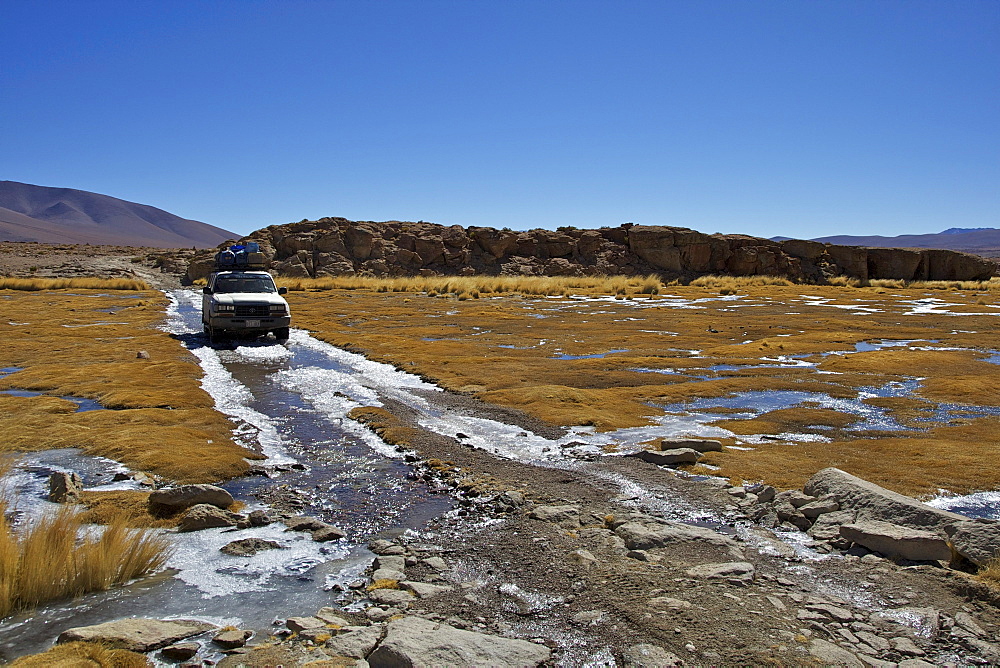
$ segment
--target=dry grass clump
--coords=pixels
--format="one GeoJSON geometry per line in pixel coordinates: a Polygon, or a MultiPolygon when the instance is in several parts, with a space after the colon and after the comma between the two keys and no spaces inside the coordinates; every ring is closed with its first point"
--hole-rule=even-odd
{"type": "Polygon", "coordinates": [[[34,291],[68,289],[115,290],[119,291],[140,291],[151,290],[150,286],[140,279],[84,277],[74,278],[26,278],[0,277],[0,290],[34,291]]]}
{"type": "Polygon", "coordinates": [[[153,665],[144,655],[123,649],[116,649],[100,643],[86,642],[70,642],[56,645],[44,652],[15,659],[9,666],[20,668],[147,668],[153,665]]]}
{"type": "Polygon", "coordinates": [[[749,276],[732,276],[706,275],[693,280],[688,284],[693,287],[732,291],[751,287],[774,286],[791,286],[795,284],[786,277],[761,275],[749,276]]]}
{"type": "MultiPolygon", "coordinates": [[[[165,538],[152,533],[130,529],[123,520],[113,520],[99,533],[85,531],[80,517],[72,507],[64,507],[18,528],[12,527],[4,515],[0,520],[0,619],[17,610],[30,609],[44,602],[81,595],[87,592],[105,590],[160,568],[166,561],[169,545],[165,538]]],[[[0,516],[5,514],[7,503],[0,503],[0,516]]]]}
{"type": "Polygon", "coordinates": [[[464,277],[403,277],[381,278],[358,276],[333,276],[317,278],[280,278],[279,283],[293,291],[318,290],[368,290],[380,293],[397,292],[425,293],[430,296],[451,295],[479,298],[475,295],[504,295],[517,294],[533,296],[567,296],[571,294],[657,294],[664,288],[660,278],[654,275],[636,277],[616,276],[569,277],[529,276],[479,276],[464,277]]]}
{"type": "Polygon", "coordinates": [[[985,564],[979,567],[976,578],[990,586],[996,589],[1000,589],[1000,557],[996,557],[985,564]]]}

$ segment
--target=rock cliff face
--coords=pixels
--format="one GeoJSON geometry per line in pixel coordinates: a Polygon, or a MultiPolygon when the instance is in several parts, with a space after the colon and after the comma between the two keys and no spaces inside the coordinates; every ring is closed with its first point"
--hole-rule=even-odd
{"type": "MultiPolygon", "coordinates": [[[[318,277],[328,275],[362,275],[385,276],[498,274],[559,276],[660,274],[667,278],[690,278],[701,274],[772,275],[819,282],[838,275],[864,280],[880,278],[915,280],[983,280],[993,275],[994,264],[977,256],[947,250],[863,248],[797,240],[776,241],[741,235],[706,234],[685,228],[626,224],[616,228],[513,231],[481,227],[444,226],[421,222],[355,222],[340,218],[324,219],[267,227],[243,239],[259,243],[276,273],[294,277],[318,277]]],[[[187,273],[190,280],[206,276],[211,269],[212,255],[205,254],[193,260],[187,273]]]]}

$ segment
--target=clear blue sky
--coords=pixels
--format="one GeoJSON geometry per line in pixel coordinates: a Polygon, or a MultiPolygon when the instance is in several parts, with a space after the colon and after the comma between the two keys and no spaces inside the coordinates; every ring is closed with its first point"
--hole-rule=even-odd
{"type": "Polygon", "coordinates": [[[687,226],[703,231],[812,237],[828,235],[926,233],[950,227],[1000,227],[1000,1],[922,1],[612,0],[605,1],[206,1],[0,0],[0,179],[89,190],[147,204],[245,234],[262,226],[330,215],[365,220],[408,220],[515,228],[595,227],[629,222],[687,226]]]}

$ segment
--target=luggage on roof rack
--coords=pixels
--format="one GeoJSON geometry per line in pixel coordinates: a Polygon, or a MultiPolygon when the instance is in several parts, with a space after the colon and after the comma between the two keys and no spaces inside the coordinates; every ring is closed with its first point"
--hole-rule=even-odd
{"type": "Polygon", "coordinates": [[[259,244],[252,242],[244,244],[235,244],[215,255],[216,270],[234,270],[241,269],[264,270],[266,262],[264,254],[259,251],[259,244]]]}

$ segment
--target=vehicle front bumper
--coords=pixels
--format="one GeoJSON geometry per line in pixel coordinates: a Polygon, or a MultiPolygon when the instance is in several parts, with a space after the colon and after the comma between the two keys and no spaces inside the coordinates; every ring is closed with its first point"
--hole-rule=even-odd
{"type": "Polygon", "coordinates": [[[277,329],[290,327],[290,316],[252,318],[227,316],[211,316],[208,321],[208,326],[217,331],[226,332],[263,333],[277,329]]]}

